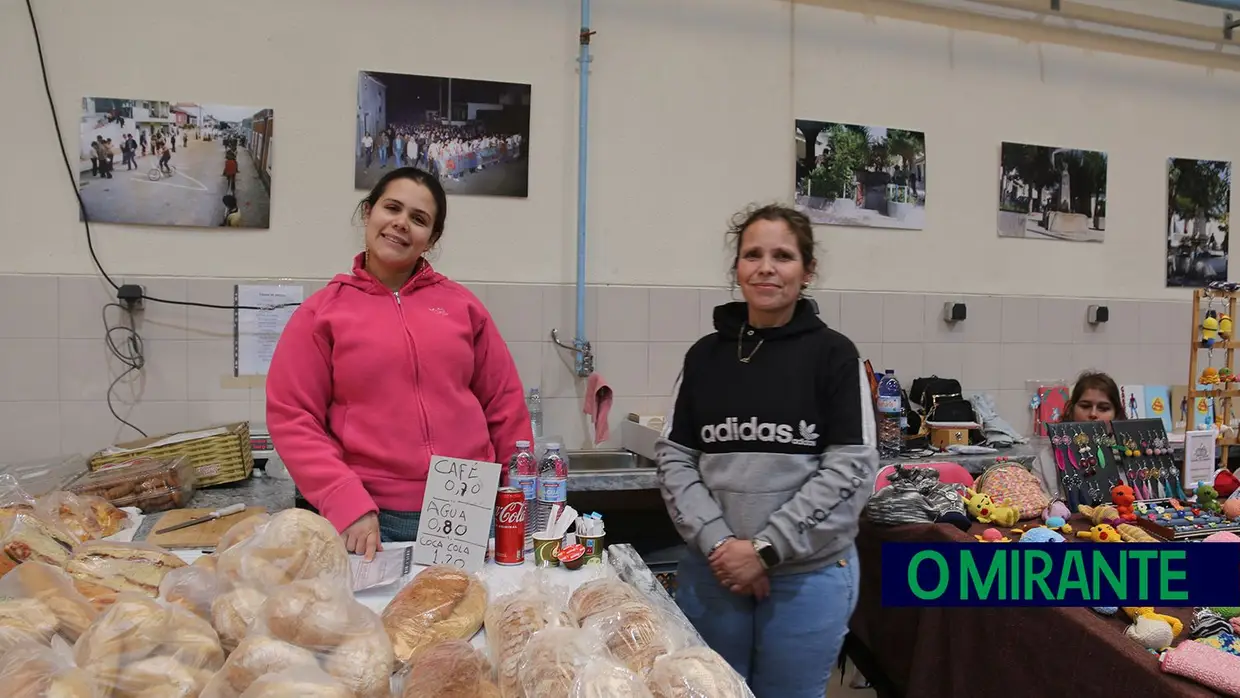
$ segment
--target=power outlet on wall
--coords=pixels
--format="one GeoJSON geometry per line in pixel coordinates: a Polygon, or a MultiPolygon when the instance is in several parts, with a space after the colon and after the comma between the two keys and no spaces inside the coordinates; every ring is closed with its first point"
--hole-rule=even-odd
{"type": "Polygon", "coordinates": [[[118,302],[122,307],[131,312],[136,312],[141,311],[144,307],[145,287],[134,284],[121,284],[117,291],[117,298],[118,302]]]}

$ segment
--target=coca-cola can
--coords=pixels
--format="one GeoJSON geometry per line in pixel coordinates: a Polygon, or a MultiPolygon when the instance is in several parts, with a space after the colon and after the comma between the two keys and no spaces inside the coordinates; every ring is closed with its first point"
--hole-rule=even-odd
{"type": "Polygon", "coordinates": [[[521,565],[524,561],[524,549],[527,514],[527,506],[523,491],[513,486],[498,489],[495,513],[495,545],[494,558],[496,563],[502,565],[521,565]]]}

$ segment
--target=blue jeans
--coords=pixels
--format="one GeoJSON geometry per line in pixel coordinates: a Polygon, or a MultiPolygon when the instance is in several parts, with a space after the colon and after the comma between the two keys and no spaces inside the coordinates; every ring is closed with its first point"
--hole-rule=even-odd
{"type": "Polygon", "coordinates": [[[411,542],[416,541],[421,512],[403,512],[380,510],[378,515],[382,542],[386,543],[395,542],[411,542]]]}
{"type": "Polygon", "coordinates": [[[813,572],[769,577],[771,594],[763,601],[729,592],[714,576],[705,557],[691,548],[681,559],[677,574],[677,603],[708,645],[727,661],[748,682],[757,698],[824,698],[830,673],[839,655],[858,596],[859,569],[855,546],[840,554],[840,560],[813,572]]]}

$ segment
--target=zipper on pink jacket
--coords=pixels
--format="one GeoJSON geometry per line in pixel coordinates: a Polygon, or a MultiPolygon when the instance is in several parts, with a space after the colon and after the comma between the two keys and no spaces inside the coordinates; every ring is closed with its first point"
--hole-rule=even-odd
{"type": "Polygon", "coordinates": [[[403,311],[403,305],[398,291],[393,293],[411,361],[417,401],[423,415],[422,424],[422,430],[428,453],[428,459],[434,455],[434,449],[430,433],[428,421],[429,415],[422,397],[420,382],[420,373],[417,356],[416,344],[408,327],[403,311]]]}

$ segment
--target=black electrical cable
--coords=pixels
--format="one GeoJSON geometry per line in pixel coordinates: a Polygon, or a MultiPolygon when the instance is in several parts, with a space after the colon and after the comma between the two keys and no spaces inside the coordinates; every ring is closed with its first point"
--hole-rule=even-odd
{"type": "MultiPolygon", "coordinates": [[[[96,253],[88,214],[77,183],[77,178],[69,159],[50,86],[41,40],[31,0],[25,0],[34,37],[43,84],[48,102],[53,124],[63,161],[72,188],[78,203],[90,256],[95,266],[104,279],[114,290],[119,291],[120,286],[105,270],[96,253]]],[[[171,305],[199,307],[226,310],[270,310],[301,305],[297,302],[265,307],[215,304],[165,299],[146,295],[144,291],[141,298],[146,301],[171,305]]],[[[131,312],[130,308],[122,308],[127,312],[131,312]]]]}
{"type": "Polygon", "coordinates": [[[147,433],[122,417],[116,410],[113,404],[113,393],[117,385],[131,374],[141,372],[145,365],[144,342],[135,328],[132,309],[118,303],[108,303],[101,309],[105,331],[105,340],[108,350],[125,368],[109,385],[106,396],[107,405],[115,419],[139,433],[145,438],[147,433]],[[128,320],[128,324],[110,325],[107,315],[107,310],[112,307],[118,308],[128,320]]]}

